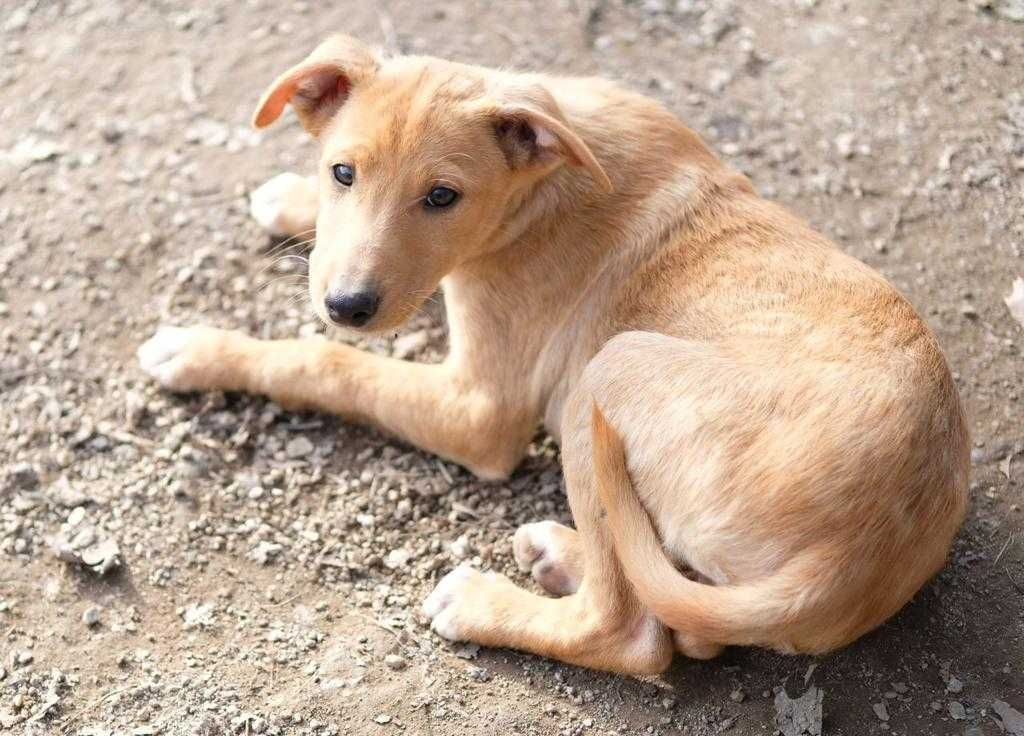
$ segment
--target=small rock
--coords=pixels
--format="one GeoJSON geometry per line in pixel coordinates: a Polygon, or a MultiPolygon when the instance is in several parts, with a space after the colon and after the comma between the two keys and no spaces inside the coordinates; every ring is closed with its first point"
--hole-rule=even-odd
{"type": "Polygon", "coordinates": [[[877,718],[884,722],[889,722],[889,716],[886,704],[883,702],[872,704],[872,708],[877,718]]]}
{"type": "Polygon", "coordinates": [[[90,606],[84,610],[82,617],[82,621],[86,626],[91,627],[98,625],[100,621],[101,608],[95,606],[90,606]]]}
{"type": "Polygon", "coordinates": [[[191,629],[198,628],[205,629],[214,626],[214,604],[210,603],[193,603],[184,610],[182,614],[184,629],[191,629]]]}
{"type": "Polygon", "coordinates": [[[951,717],[956,720],[964,720],[966,717],[966,710],[963,704],[958,701],[950,701],[947,708],[951,717]]]}
{"type": "Polygon", "coordinates": [[[1014,708],[1004,701],[995,701],[992,706],[993,712],[998,716],[1005,731],[1013,736],[1024,736],[1024,714],[1014,708]]]}
{"type": "Polygon", "coordinates": [[[291,459],[297,459],[305,457],[312,453],[314,449],[313,443],[307,438],[303,436],[299,436],[294,438],[287,443],[285,450],[287,457],[291,459]]]}
{"type": "Polygon", "coordinates": [[[974,305],[969,302],[964,301],[960,306],[959,311],[961,315],[969,319],[973,320],[978,318],[978,313],[974,305]]]}
{"type": "Polygon", "coordinates": [[[840,134],[833,140],[837,151],[841,157],[847,159],[852,158],[855,152],[854,143],[854,134],[849,132],[845,132],[840,134]]]}
{"type": "Polygon", "coordinates": [[[118,543],[111,539],[105,539],[93,544],[95,531],[90,527],[85,527],[70,541],[61,539],[51,542],[51,547],[58,558],[66,562],[83,566],[100,575],[104,575],[117,568],[123,564],[118,543]]]}
{"type": "Polygon", "coordinates": [[[62,476],[48,486],[46,493],[51,500],[58,505],[67,508],[73,508],[81,506],[90,502],[90,499],[80,490],[72,486],[70,482],[66,476],[62,476]]]}
{"type": "Polygon", "coordinates": [[[30,4],[25,4],[11,12],[4,23],[3,28],[4,32],[16,32],[24,30],[28,26],[31,9],[34,6],[30,4]]]}
{"type": "Polygon", "coordinates": [[[990,6],[993,12],[998,16],[1004,19],[1017,22],[1024,22],[1024,0],[992,0],[992,2],[984,4],[986,7],[990,6]]]}
{"type": "MultiPolygon", "coordinates": [[[[484,682],[490,680],[490,674],[486,668],[475,666],[470,666],[467,671],[469,678],[475,681],[484,682]]],[[[586,721],[590,719],[584,719],[584,725],[589,728],[593,725],[592,720],[588,725],[586,721]]]]}
{"type": "Polygon", "coordinates": [[[29,135],[24,137],[11,149],[0,156],[18,168],[26,168],[32,164],[49,160],[65,153],[65,148],[56,142],[38,138],[29,135]]]}
{"type": "Polygon", "coordinates": [[[744,690],[741,688],[737,688],[730,693],[730,698],[733,702],[738,703],[742,703],[745,699],[746,696],[744,690]]]}
{"type": "Polygon", "coordinates": [[[32,491],[39,487],[39,477],[34,467],[29,462],[20,462],[11,466],[7,474],[7,486],[15,490],[32,491]]]}
{"type": "Polygon", "coordinates": [[[379,714],[372,719],[377,723],[381,725],[386,725],[392,721],[392,716],[385,714],[379,714]]]}
{"type": "Polygon", "coordinates": [[[405,659],[399,655],[391,654],[386,656],[384,662],[389,669],[397,671],[405,668],[407,663],[405,659]]]}
{"type": "Polygon", "coordinates": [[[384,561],[385,567],[392,570],[403,568],[406,566],[412,554],[408,550],[401,548],[390,551],[384,561]]]}
{"type": "Polygon", "coordinates": [[[212,119],[202,119],[188,127],[185,132],[185,138],[187,142],[212,147],[218,147],[226,144],[230,136],[230,129],[226,124],[212,119]]]}
{"type": "Polygon", "coordinates": [[[962,681],[960,681],[957,677],[953,676],[948,680],[946,688],[947,692],[954,693],[960,693],[963,689],[964,686],[962,681]]]}
{"type": "Polygon", "coordinates": [[[961,178],[964,183],[973,187],[977,187],[987,183],[999,176],[1000,169],[997,163],[993,160],[984,160],[968,167],[963,173],[961,178]]]}
{"type": "Polygon", "coordinates": [[[1011,294],[1007,296],[1004,300],[1013,318],[1024,328],[1024,278],[1018,277],[1013,284],[1011,294]]]}
{"type": "Polygon", "coordinates": [[[282,549],[281,545],[263,540],[259,542],[249,553],[249,558],[264,565],[268,564],[276,558],[282,549]]]}
{"type": "Polygon", "coordinates": [[[468,537],[464,534],[451,543],[450,547],[451,553],[456,559],[464,559],[469,555],[470,549],[470,543],[468,537]]]}
{"type": "Polygon", "coordinates": [[[804,694],[795,699],[790,699],[784,689],[779,690],[775,698],[776,724],[784,736],[822,736],[822,707],[824,692],[815,686],[811,686],[804,694]]]}

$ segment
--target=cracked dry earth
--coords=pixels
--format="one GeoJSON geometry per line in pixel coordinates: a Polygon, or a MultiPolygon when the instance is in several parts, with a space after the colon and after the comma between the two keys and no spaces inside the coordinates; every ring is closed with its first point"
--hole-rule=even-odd
{"type": "MultiPolygon", "coordinates": [[[[21,734],[705,734],[1019,734],[1024,706],[1024,360],[1024,333],[1002,301],[1024,262],[1024,6],[1012,0],[895,3],[791,0],[750,3],[692,0],[328,3],[6,0],[0,6],[0,648],[0,733],[21,734]],[[379,434],[320,415],[292,415],[257,397],[166,394],[142,375],[133,351],[160,324],[203,323],[242,329],[259,336],[292,336],[320,330],[303,300],[301,264],[276,252],[247,213],[247,193],[281,170],[310,171],[316,153],[291,116],[262,135],[247,129],[248,116],[265,83],[338,29],[398,49],[496,65],[608,76],[664,100],[765,194],[796,210],[907,293],[943,341],[969,411],[975,443],[971,511],[946,569],[894,620],[840,653],[812,659],[737,648],[710,662],[678,660],[661,678],[634,679],[589,672],[516,653],[445,644],[430,633],[415,612],[437,579],[460,561],[505,572],[526,586],[511,557],[510,536],[520,523],[567,516],[556,447],[541,434],[511,481],[490,484],[379,434]]],[[[367,349],[419,360],[439,360],[446,343],[442,309],[433,305],[398,334],[369,342],[367,349]]]]}

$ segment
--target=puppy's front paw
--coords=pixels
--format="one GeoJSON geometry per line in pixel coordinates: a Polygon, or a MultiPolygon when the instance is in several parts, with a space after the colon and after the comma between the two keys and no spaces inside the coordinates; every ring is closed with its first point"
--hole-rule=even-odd
{"type": "Polygon", "coordinates": [[[535,581],[546,591],[557,596],[569,595],[577,591],[582,581],[583,573],[583,561],[578,532],[553,521],[543,521],[520,526],[513,537],[513,552],[520,569],[531,574],[535,581]]]}
{"type": "Polygon", "coordinates": [[[269,233],[276,236],[295,235],[305,229],[297,224],[302,220],[308,218],[304,204],[317,195],[307,179],[295,173],[285,172],[272,178],[250,193],[250,215],[269,233]]]}
{"type": "Polygon", "coordinates": [[[226,354],[225,346],[230,333],[212,328],[161,326],[153,336],[138,348],[137,354],[141,368],[166,388],[179,392],[229,387],[224,385],[223,374],[225,367],[234,367],[226,354]]]}
{"type": "Polygon", "coordinates": [[[460,610],[464,608],[466,601],[471,595],[474,587],[482,584],[484,575],[467,564],[463,563],[443,577],[422,605],[422,611],[430,620],[431,628],[440,636],[450,641],[464,641],[467,635],[464,622],[460,622],[460,610]]]}

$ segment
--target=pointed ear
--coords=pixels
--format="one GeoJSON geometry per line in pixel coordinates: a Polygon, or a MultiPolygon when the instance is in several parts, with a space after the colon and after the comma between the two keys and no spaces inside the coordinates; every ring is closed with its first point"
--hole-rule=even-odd
{"type": "Polygon", "coordinates": [[[379,66],[379,59],[369,47],[348,36],[336,35],[321,43],[306,59],[277,78],[263,94],[253,118],[253,127],[262,128],[278,119],[287,104],[291,103],[304,128],[316,138],[348,97],[353,87],[373,75],[379,66]]]}
{"type": "Polygon", "coordinates": [[[590,175],[597,187],[607,193],[614,191],[610,179],[584,141],[567,125],[550,94],[545,90],[540,101],[546,109],[537,104],[519,101],[500,106],[494,114],[494,129],[499,144],[511,169],[521,169],[531,167],[555,167],[561,161],[584,168],[590,175]]]}

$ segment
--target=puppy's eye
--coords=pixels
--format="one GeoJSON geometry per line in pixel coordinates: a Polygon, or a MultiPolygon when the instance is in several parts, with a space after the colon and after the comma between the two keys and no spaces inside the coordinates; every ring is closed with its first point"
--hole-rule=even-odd
{"type": "Polygon", "coordinates": [[[347,187],[352,185],[354,178],[354,169],[352,166],[344,164],[335,164],[332,168],[332,172],[333,176],[337,182],[347,187]]]}
{"type": "Polygon", "coordinates": [[[425,205],[429,208],[443,208],[451,206],[459,198],[459,193],[452,189],[447,187],[436,187],[429,192],[425,199],[425,205]]]}

